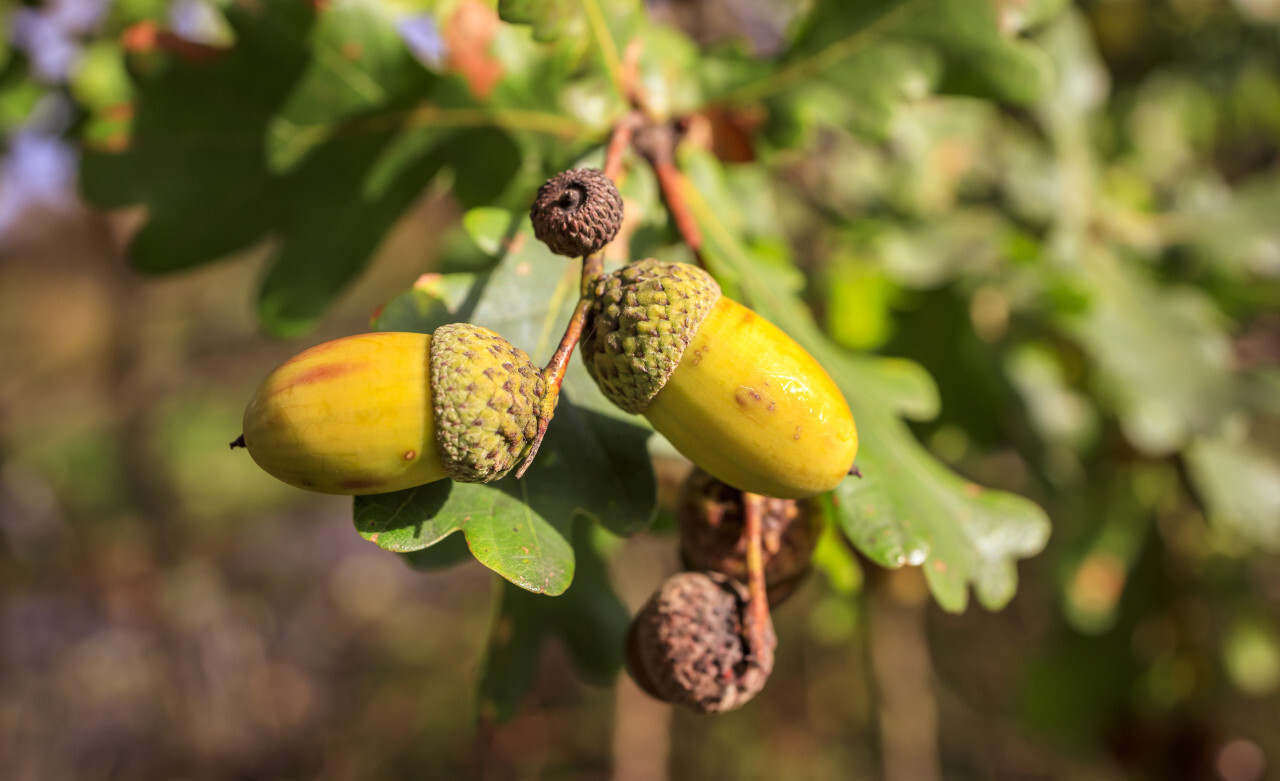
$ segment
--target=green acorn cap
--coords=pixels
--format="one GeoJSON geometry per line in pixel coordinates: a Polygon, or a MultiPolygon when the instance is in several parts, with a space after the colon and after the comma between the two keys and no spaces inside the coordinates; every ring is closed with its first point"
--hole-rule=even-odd
{"type": "Polygon", "coordinates": [[[593,300],[581,345],[583,359],[592,378],[610,401],[627,412],[642,413],[673,373],[697,329],[720,296],[720,288],[711,275],[696,266],[646,259],[631,264],[600,279],[591,293],[593,300]]]}
{"type": "Polygon", "coordinates": [[[441,326],[433,333],[430,346],[430,372],[437,441],[445,473],[455,481],[476,483],[498,480],[525,459],[542,420],[550,418],[556,398],[549,394],[542,371],[532,363],[527,354],[488,329],[464,322],[441,326]]]}

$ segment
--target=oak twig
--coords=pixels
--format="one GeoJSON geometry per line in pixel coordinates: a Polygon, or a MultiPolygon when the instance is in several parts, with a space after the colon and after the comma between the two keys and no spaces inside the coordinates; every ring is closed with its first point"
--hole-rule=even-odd
{"type": "MultiPolygon", "coordinates": [[[[558,401],[561,386],[572,354],[582,335],[590,306],[589,299],[582,297],[576,306],[561,342],[544,370],[548,386],[547,391],[553,399],[552,409],[558,401]]],[[[530,451],[516,474],[516,478],[521,478],[530,466],[540,447],[550,422],[550,416],[542,419],[530,451]]]]}

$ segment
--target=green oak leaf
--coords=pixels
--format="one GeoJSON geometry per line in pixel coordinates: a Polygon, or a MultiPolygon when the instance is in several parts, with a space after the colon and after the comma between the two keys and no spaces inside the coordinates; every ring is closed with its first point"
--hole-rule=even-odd
{"type": "Polygon", "coordinates": [[[413,569],[426,572],[441,571],[474,559],[465,543],[465,534],[452,534],[445,537],[432,546],[402,554],[402,558],[413,569]]]}
{"type": "Polygon", "coordinates": [[[553,635],[562,641],[578,671],[590,683],[607,686],[621,668],[624,640],[629,622],[629,612],[611,587],[606,564],[592,538],[592,530],[587,524],[578,524],[573,534],[578,570],[573,586],[559,598],[552,600],[504,584],[499,597],[500,607],[494,622],[479,688],[480,714],[503,723],[514,716],[523,697],[532,685],[545,640],[553,635]]]}
{"type": "Polygon", "coordinates": [[[1078,340],[1097,365],[1104,398],[1111,399],[1127,438],[1140,450],[1151,455],[1166,455],[1184,447],[1196,433],[1213,432],[1236,401],[1230,351],[1223,319],[1206,295],[1192,288],[1158,286],[1140,264],[1126,262],[1101,245],[1084,246],[1075,280],[1085,292],[1089,303],[1085,310],[1061,316],[1065,329],[1078,340]]]}
{"type": "Polygon", "coordinates": [[[1239,390],[1224,316],[1205,292],[1189,286],[1162,284],[1138,254],[1100,236],[1092,226],[1116,205],[1109,202],[1100,183],[1102,164],[1087,141],[1091,118],[1099,112],[1106,88],[1101,61],[1083,18],[1069,13],[1043,33],[1042,41],[1062,71],[1096,75],[1093,80],[1081,79],[1090,89],[1064,87],[1038,108],[1056,153],[1058,169],[1071,174],[1058,176],[1053,232],[1047,245],[1057,278],[1080,297],[1054,314],[1061,328],[1078,342],[1094,363],[1101,398],[1111,404],[1129,441],[1146,455],[1163,456],[1182,450],[1197,436],[1213,436],[1236,403],[1239,390]]]}
{"type": "MultiPolygon", "coordinates": [[[[703,230],[706,256],[716,276],[729,277],[750,305],[796,339],[829,371],[848,401],[856,419],[861,442],[857,462],[864,477],[850,477],[837,488],[835,498],[839,523],[850,540],[868,557],[887,567],[921,564],[936,601],[946,610],[960,612],[966,608],[970,584],[983,606],[994,610],[1008,603],[1017,589],[1016,560],[1036,554],[1045,546],[1050,528],[1046,515],[1035,503],[1016,495],[980,487],[951,472],[917,442],[901,418],[904,406],[898,396],[903,386],[901,362],[848,354],[823,335],[800,300],[772,280],[746,243],[727,227],[724,215],[734,213],[733,200],[710,200],[704,193],[724,192],[721,166],[707,154],[692,152],[681,155],[691,180],[686,190],[691,211],[703,230]]],[[[906,407],[924,407],[917,398],[906,407]]],[[[920,377],[918,367],[907,376],[920,377]]]]}
{"type": "Polygon", "coordinates": [[[499,0],[497,7],[499,17],[505,22],[532,26],[534,40],[539,41],[553,41],[570,31],[580,29],[583,25],[582,8],[579,0],[499,0]]]}
{"type": "Polygon", "coordinates": [[[410,552],[436,543],[456,531],[462,530],[469,548],[476,559],[522,589],[552,595],[561,594],[573,580],[574,555],[565,535],[568,519],[561,519],[558,526],[532,511],[525,502],[519,484],[499,488],[441,480],[423,486],[390,493],[356,497],[353,521],[362,536],[389,551],[410,552]]]}
{"type": "Polygon", "coordinates": [[[880,0],[852,5],[841,0],[821,0],[800,20],[788,45],[772,60],[756,61],[739,54],[721,54],[699,72],[713,101],[735,104],[764,100],[769,104],[774,130],[786,125],[833,124],[876,137],[886,134],[896,104],[918,98],[929,88],[942,93],[976,96],[1023,104],[1036,100],[1049,83],[1047,61],[1034,46],[1005,35],[1000,28],[995,5],[984,0],[880,0]]]}
{"type": "Polygon", "coordinates": [[[511,116],[476,105],[457,77],[435,75],[416,62],[396,32],[392,10],[372,0],[356,0],[315,9],[312,4],[269,0],[260,3],[228,5],[226,15],[235,43],[217,56],[194,61],[170,56],[132,62],[137,107],[127,147],[120,151],[88,149],[82,162],[81,185],[87,199],[103,208],[145,204],[148,218],[127,251],[134,267],[152,273],[174,272],[213,261],[273,238],[272,253],[259,296],[259,313],[265,328],[282,336],[305,332],[365,267],[390,228],[435,177],[449,171],[458,200],[468,206],[498,200],[526,160],[513,134],[529,132],[562,136],[577,126],[524,112],[511,116]]]}

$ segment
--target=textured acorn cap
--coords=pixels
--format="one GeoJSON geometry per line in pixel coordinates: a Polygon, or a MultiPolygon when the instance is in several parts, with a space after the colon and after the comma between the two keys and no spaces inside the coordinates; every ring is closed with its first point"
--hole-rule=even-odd
{"type": "Polygon", "coordinates": [[[437,439],[445,474],[459,482],[488,482],[499,479],[524,459],[543,419],[550,419],[554,405],[541,370],[532,364],[527,354],[487,328],[464,323],[440,326],[432,335],[430,350],[430,370],[437,439]]]}
{"type": "Polygon", "coordinates": [[[583,168],[565,171],[546,181],[539,189],[530,213],[536,237],[547,245],[554,253],[574,257],[584,257],[601,249],[615,237],[621,225],[623,214],[623,204],[620,194],[611,179],[598,169],[583,168]]]}
{"type": "Polygon", "coordinates": [[[720,288],[711,275],[696,266],[646,259],[630,264],[598,281],[591,294],[593,299],[581,346],[583,359],[590,374],[606,397],[621,409],[633,413],[642,413],[673,373],[697,329],[720,296],[720,288]]]}

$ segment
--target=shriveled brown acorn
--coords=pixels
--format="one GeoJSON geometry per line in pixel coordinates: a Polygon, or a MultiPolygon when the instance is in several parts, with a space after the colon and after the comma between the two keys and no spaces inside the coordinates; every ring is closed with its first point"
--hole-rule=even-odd
{"type": "Polygon", "coordinates": [[[555,253],[572,257],[584,257],[600,250],[617,236],[623,217],[623,201],[613,181],[601,170],[589,168],[567,170],[546,181],[539,189],[529,212],[536,237],[555,253]]]}
{"type": "Polygon", "coordinates": [[[720,573],[684,572],[669,577],[635,616],[627,640],[626,659],[629,672],[640,687],[655,698],[701,713],[722,713],[742,706],[762,690],[773,668],[776,639],[771,625],[754,633],[746,586],[720,573]],[[754,635],[766,638],[762,647],[752,648],[748,638],[754,635]]]}
{"type": "MultiPolygon", "coordinates": [[[[715,571],[745,582],[749,579],[746,560],[747,540],[744,534],[745,505],[742,492],[696,467],[682,485],[677,515],[682,557],[686,569],[715,571]]],[[[761,497],[762,556],[769,603],[773,607],[786,600],[804,580],[821,531],[821,507],[814,501],[761,497]]]]}

